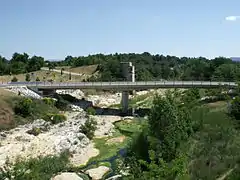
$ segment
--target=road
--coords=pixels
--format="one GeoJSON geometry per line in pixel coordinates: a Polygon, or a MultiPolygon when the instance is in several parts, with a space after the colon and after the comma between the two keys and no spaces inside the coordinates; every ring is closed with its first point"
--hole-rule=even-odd
{"type": "Polygon", "coordinates": [[[29,82],[18,82],[5,84],[1,84],[0,87],[17,86],[24,86],[35,87],[40,90],[49,89],[95,89],[114,90],[118,90],[122,91],[126,90],[144,90],[148,89],[165,88],[190,88],[194,87],[199,88],[218,88],[221,86],[225,86],[231,88],[235,87],[238,85],[234,82],[222,82],[200,81],[147,81],[127,82],[121,81],[119,82],[81,82],[55,83],[33,82],[27,83],[29,82]]]}
{"type": "MultiPolygon", "coordinates": [[[[83,76],[83,74],[71,72],[71,75],[78,76],[83,76]]],[[[49,68],[43,67],[40,69],[44,71],[49,71],[49,68]]],[[[61,73],[61,70],[53,69],[50,70],[56,72],[61,73]]],[[[70,72],[68,71],[62,71],[63,74],[68,74],[68,76],[70,72]]]]}

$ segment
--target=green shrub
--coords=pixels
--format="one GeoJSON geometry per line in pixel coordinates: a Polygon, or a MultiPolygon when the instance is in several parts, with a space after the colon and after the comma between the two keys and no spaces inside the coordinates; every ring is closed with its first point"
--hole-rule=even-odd
{"type": "Polygon", "coordinates": [[[96,110],[92,107],[88,107],[86,111],[88,115],[96,115],[96,110]]]}
{"type": "Polygon", "coordinates": [[[28,134],[34,134],[32,135],[36,136],[38,135],[42,132],[40,128],[33,127],[32,129],[27,131],[28,134]]]}
{"type": "Polygon", "coordinates": [[[11,169],[9,167],[6,172],[2,172],[0,168],[0,179],[14,179],[12,178],[13,176],[15,180],[48,180],[52,178],[52,176],[53,176],[59,172],[64,171],[67,167],[67,165],[69,161],[69,152],[65,152],[60,154],[60,156],[49,156],[51,155],[44,157],[32,158],[28,160],[24,161],[20,161],[18,160],[11,169]]]}
{"type": "Polygon", "coordinates": [[[229,110],[230,115],[234,117],[236,120],[240,120],[240,97],[236,96],[238,97],[234,97],[236,98],[232,100],[229,110]]]}
{"type": "Polygon", "coordinates": [[[17,82],[19,80],[14,76],[11,81],[12,82],[17,82]]]}
{"type": "Polygon", "coordinates": [[[51,98],[44,98],[42,99],[44,103],[48,105],[53,106],[55,105],[55,100],[51,98]]]}
{"type": "Polygon", "coordinates": [[[80,132],[84,134],[90,139],[92,139],[94,137],[94,133],[97,128],[97,122],[92,118],[88,118],[84,124],[80,126],[80,132]]]}
{"type": "Polygon", "coordinates": [[[56,124],[66,121],[66,119],[67,119],[65,115],[61,114],[46,114],[44,118],[44,120],[49,121],[53,124],[56,124]]]}
{"type": "Polygon", "coordinates": [[[24,98],[20,100],[17,104],[14,109],[15,113],[23,117],[27,117],[27,116],[31,115],[31,114],[33,111],[33,101],[29,98],[24,98]]]}
{"type": "Polygon", "coordinates": [[[25,77],[25,79],[28,83],[31,79],[30,78],[30,74],[27,73],[25,77]]]}
{"type": "Polygon", "coordinates": [[[67,110],[68,108],[68,106],[69,102],[65,100],[60,96],[56,94],[55,94],[54,98],[58,99],[57,100],[55,104],[56,107],[61,110],[67,110]]]}
{"type": "Polygon", "coordinates": [[[38,77],[37,76],[36,81],[40,81],[40,78],[38,77]]]}

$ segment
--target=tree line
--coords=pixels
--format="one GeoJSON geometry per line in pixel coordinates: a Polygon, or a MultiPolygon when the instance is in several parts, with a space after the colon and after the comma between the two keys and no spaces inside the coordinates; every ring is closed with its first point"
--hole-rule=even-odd
{"type": "Polygon", "coordinates": [[[37,56],[29,57],[29,55],[25,53],[21,54],[15,52],[10,60],[0,56],[0,75],[7,75],[25,73],[40,70],[41,67],[48,66],[50,70],[57,66],[66,66],[77,67],[91,65],[98,65],[97,71],[100,72],[98,77],[89,78],[88,81],[117,81],[124,80],[122,76],[121,62],[133,62],[136,68],[136,81],[157,80],[201,80],[205,81],[209,80],[230,81],[238,81],[240,77],[240,66],[238,62],[233,62],[231,59],[223,57],[217,57],[213,59],[209,59],[202,57],[193,58],[187,57],[182,57],[158,55],[152,55],[149,53],[145,52],[140,54],[133,53],[123,54],[111,54],[107,55],[99,54],[78,57],[68,56],[62,61],[55,61],[53,62],[45,61],[43,57],[37,56]]]}
{"type": "Polygon", "coordinates": [[[18,53],[14,53],[11,59],[9,60],[8,60],[4,57],[0,56],[0,75],[6,75],[19,74],[36,71],[41,69],[45,64],[44,58],[39,56],[34,56],[30,57],[28,54],[24,53],[22,54],[18,53]]]}
{"type": "Polygon", "coordinates": [[[98,70],[100,72],[100,76],[96,78],[90,78],[89,81],[110,81],[123,80],[122,74],[121,63],[119,62],[131,62],[135,65],[136,73],[136,80],[140,81],[155,80],[162,80],[160,79],[169,80],[215,80],[224,81],[222,80],[237,81],[240,76],[240,66],[238,62],[235,62],[228,58],[222,57],[217,57],[213,59],[209,59],[202,57],[193,58],[187,57],[182,57],[180,58],[175,56],[153,55],[147,52],[145,52],[141,54],[132,53],[124,54],[113,54],[105,55],[101,54],[91,55],[85,57],[81,56],[77,57],[67,56],[64,61],[54,62],[54,66],[69,66],[74,67],[99,64],[97,71],[98,70]]]}

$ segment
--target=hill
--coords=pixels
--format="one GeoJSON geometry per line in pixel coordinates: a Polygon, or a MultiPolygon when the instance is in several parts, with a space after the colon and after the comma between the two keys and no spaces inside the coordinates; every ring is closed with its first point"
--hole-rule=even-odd
{"type": "Polygon", "coordinates": [[[35,81],[37,77],[40,81],[48,81],[52,80],[55,82],[59,82],[63,81],[66,82],[83,81],[85,78],[85,80],[93,76],[93,75],[97,75],[96,68],[97,70],[97,65],[90,65],[92,66],[87,66],[72,68],[66,67],[57,67],[51,70],[48,70],[48,68],[44,68],[47,70],[44,70],[34,71],[30,73],[26,73],[14,75],[8,75],[0,76],[0,82],[4,83],[5,82],[10,82],[15,76],[18,80],[19,81],[26,81],[26,74],[30,74],[31,81],[35,81]],[[64,68],[64,72],[68,72],[66,73],[61,74],[61,69],[64,68]],[[71,81],[69,78],[70,74],[69,76],[70,71],[72,73],[71,76],[71,81]],[[73,74],[75,73],[79,73],[79,75],[77,74],[73,74]],[[57,72],[55,70],[56,68],[57,72]]]}

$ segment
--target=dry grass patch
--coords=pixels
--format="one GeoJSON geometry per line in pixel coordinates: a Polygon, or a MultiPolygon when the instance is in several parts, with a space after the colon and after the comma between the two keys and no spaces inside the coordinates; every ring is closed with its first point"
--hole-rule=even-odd
{"type": "Polygon", "coordinates": [[[90,75],[94,74],[96,72],[98,65],[91,65],[87,66],[83,66],[74,68],[70,68],[69,70],[67,68],[66,71],[68,71],[70,70],[71,72],[83,74],[90,75]]]}
{"type": "Polygon", "coordinates": [[[125,136],[118,136],[120,137],[115,137],[107,140],[106,144],[110,145],[109,144],[123,143],[126,138],[125,136]]]}

